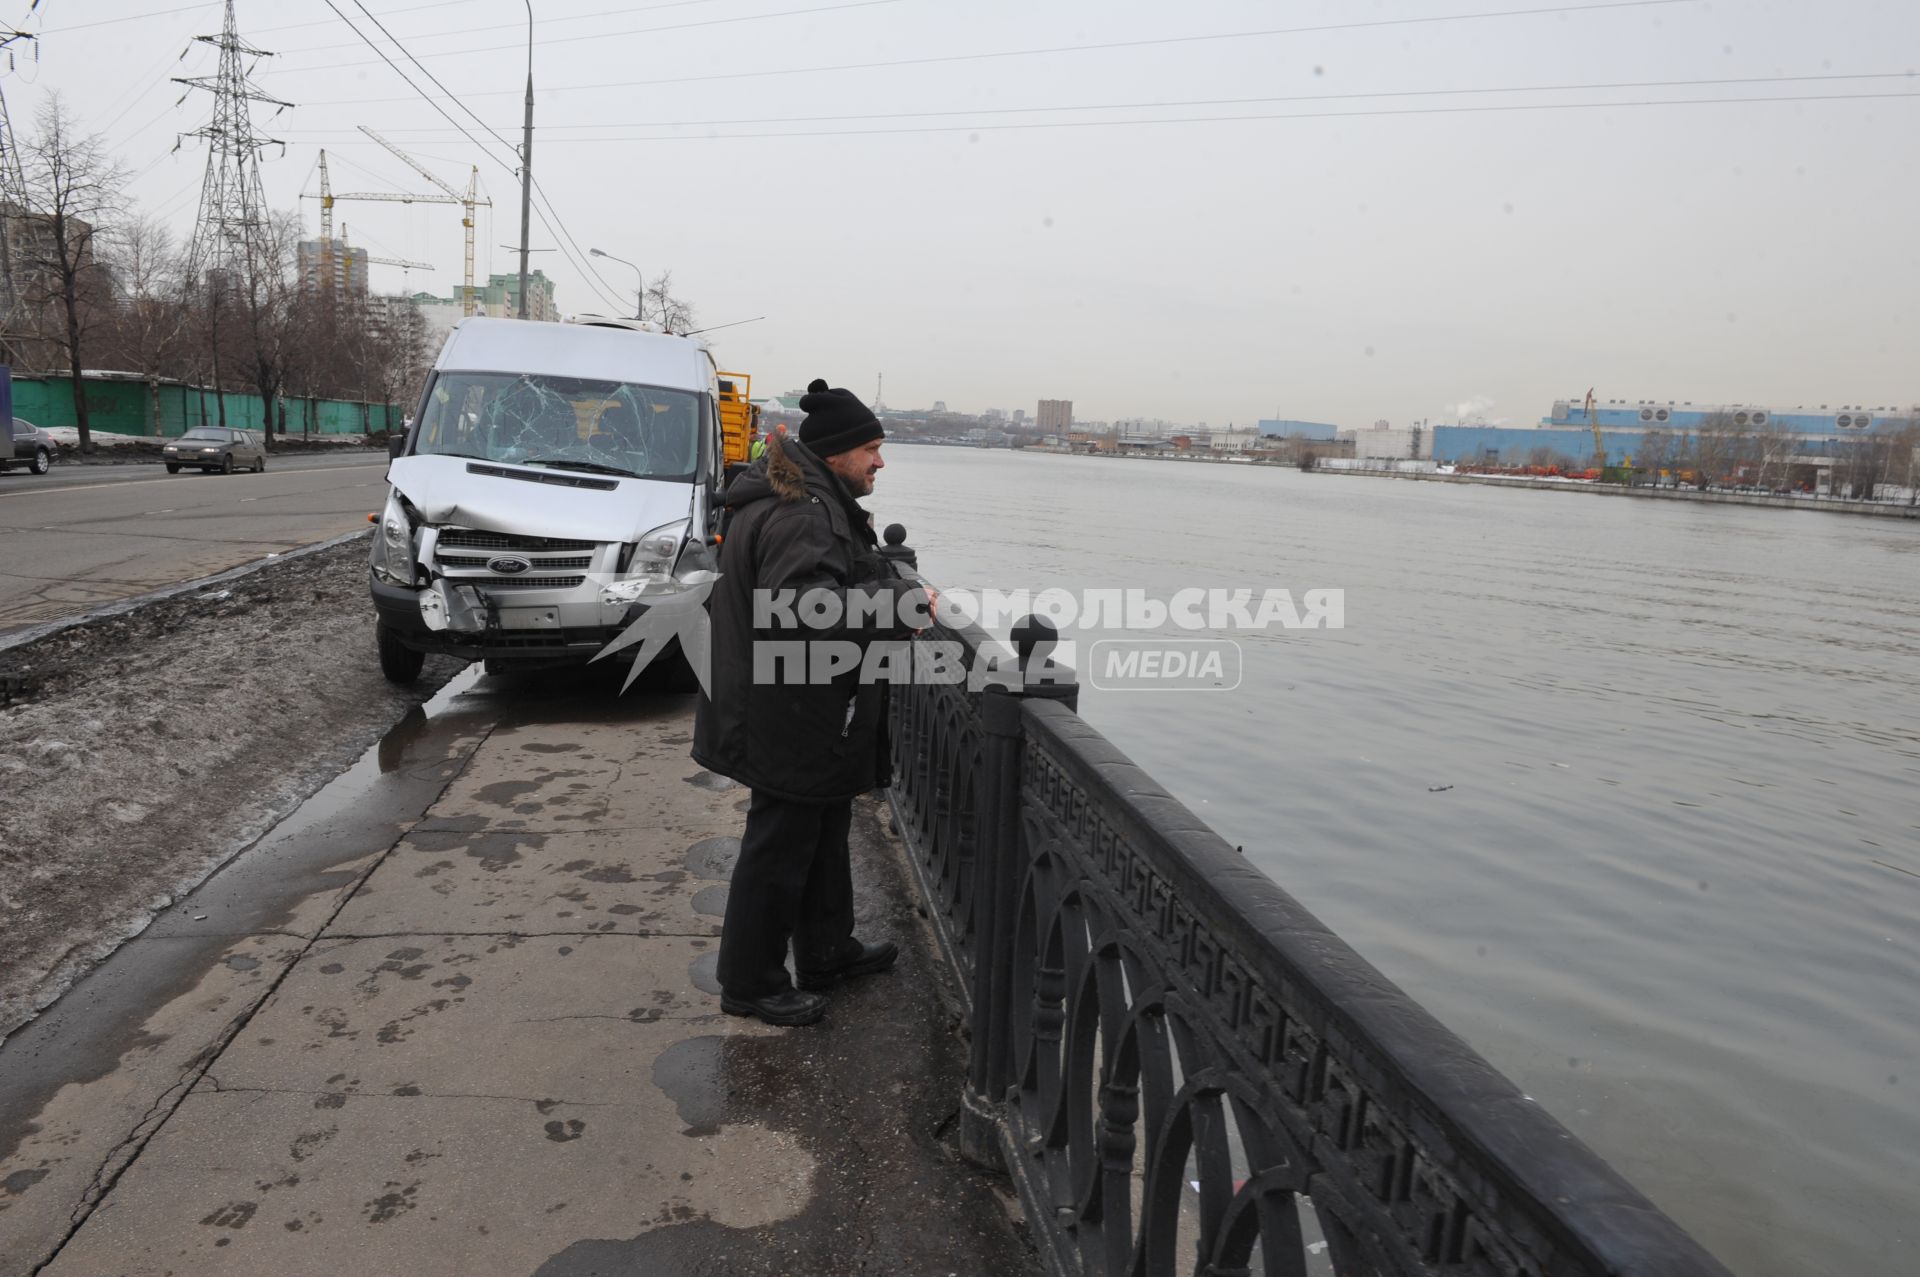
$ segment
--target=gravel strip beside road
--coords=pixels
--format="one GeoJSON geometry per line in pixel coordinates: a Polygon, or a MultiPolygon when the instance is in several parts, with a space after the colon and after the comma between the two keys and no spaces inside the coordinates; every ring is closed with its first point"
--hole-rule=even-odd
{"type": "Polygon", "coordinates": [[[434,657],[414,688],[394,688],[378,672],[365,579],[366,544],[358,541],[271,565],[243,578],[68,629],[4,653],[0,667],[36,678],[38,690],[0,711],[0,1039],[12,1032],[162,909],[283,818],[463,666],[434,657]]]}

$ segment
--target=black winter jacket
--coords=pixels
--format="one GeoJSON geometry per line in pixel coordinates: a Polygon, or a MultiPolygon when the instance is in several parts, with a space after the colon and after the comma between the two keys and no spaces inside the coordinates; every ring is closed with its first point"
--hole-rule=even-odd
{"type": "Polygon", "coordinates": [[[913,631],[901,621],[900,597],[917,598],[917,588],[896,576],[890,563],[879,554],[869,518],[836,476],[802,444],[774,435],[763,457],[729,486],[718,579],[708,600],[711,622],[710,694],[701,698],[696,717],[693,759],[708,769],[782,798],[819,802],[845,800],[891,781],[883,717],[886,688],[877,683],[862,684],[858,667],[823,682],[807,682],[805,672],[764,660],[784,681],[755,681],[755,644],[800,641],[858,644],[863,651],[876,643],[907,639],[913,631]],[[850,591],[884,596],[876,624],[872,612],[851,617],[843,606],[839,623],[826,629],[800,627],[801,610],[793,609],[793,624],[777,609],[755,628],[755,590],[833,590],[844,603],[850,591]]]}

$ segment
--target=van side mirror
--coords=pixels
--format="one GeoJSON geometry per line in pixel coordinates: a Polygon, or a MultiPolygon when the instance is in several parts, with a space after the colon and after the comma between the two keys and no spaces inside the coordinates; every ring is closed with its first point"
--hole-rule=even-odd
{"type": "Polygon", "coordinates": [[[388,451],[390,459],[397,459],[404,454],[407,442],[407,437],[405,433],[395,433],[388,436],[388,451]]]}
{"type": "Polygon", "coordinates": [[[724,470],[723,479],[723,488],[730,485],[741,475],[747,472],[752,467],[750,462],[735,462],[727,465],[724,470]]]}

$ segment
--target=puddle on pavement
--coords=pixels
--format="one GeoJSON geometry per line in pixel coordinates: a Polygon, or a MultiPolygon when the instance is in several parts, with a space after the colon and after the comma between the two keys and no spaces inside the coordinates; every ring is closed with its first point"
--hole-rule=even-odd
{"type": "Polygon", "coordinates": [[[686,859],[687,870],[695,877],[712,880],[726,881],[730,878],[740,850],[740,839],[732,836],[716,836],[699,840],[688,848],[686,859]]]}
{"type": "Polygon", "coordinates": [[[417,704],[353,765],[310,797],[263,840],[277,842],[312,832],[351,813],[357,815],[394,805],[379,801],[382,777],[414,778],[421,767],[437,767],[449,761],[449,728],[455,738],[464,734],[455,719],[471,715],[476,726],[491,716],[491,710],[457,703],[479,682],[480,669],[476,664],[451,677],[427,702],[417,704]]]}
{"type": "Polygon", "coordinates": [[[689,965],[689,979],[696,989],[711,995],[718,996],[723,993],[717,976],[718,950],[701,955],[689,965]]]}
{"type": "Polygon", "coordinates": [[[675,1042],[657,1057],[652,1068],[652,1082],[675,1103],[678,1114],[685,1127],[682,1133],[691,1137],[716,1134],[727,1116],[723,1070],[723,1037],[703,1036],[675,1042]]]}

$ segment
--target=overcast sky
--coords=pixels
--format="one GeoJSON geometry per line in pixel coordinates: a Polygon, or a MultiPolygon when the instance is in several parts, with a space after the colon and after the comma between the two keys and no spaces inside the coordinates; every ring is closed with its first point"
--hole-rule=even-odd
{"type": "MultiPolygon", "coordinates": [[[[707,324],[767,318],[713,335],[722,363],[754,374],[756,394],[783,392],[817,375],[898,407],[1033,408],[1040,397],[1072,398],[1081,420],[1141,416],[1220,425],[1277,415],[1350,425],[1479,414],[1525,424],[1592,385],[1601,398],[1885,405],[1920,400],[1920,5],[1911,0],[1663,0],[1589,5],[1557,0],[656,0],[534,0],[535,175],[579,253],[593,246],[673,278],[707,324]]],[[[296,108],[255,121],[287,145],[262,167],[268,201],[317,223],[315,159],[326,148],[335,191],[432,189],[355,128],[371,124],[458,187],[481,165],[480,273],[517,270],[518,190],[508,149],[444,101],[492,153],[457,133],[322,0],[238,0],[241,33],[266,50],[255,82],[296,108]]],[[[168,78],[213,73],[221,2],[40,0],[3,87],[15,126],[25,132],[51,90],[127,163],[138,207],[190,235],[206,156],[189,133],[212,105],[168,78]]],[[[527,8],[520,0],[359,0],[469,108],[517,146],[526,66],[527,8]]],[[[431,262],[432,272],[373,267],[376,290],[454,292],[462,260],[456,207],[340,202],[335,219],[373,253],[431,262]]],[[[597,289],[567,252],[536,252],[567,314],[630,307],[634,271],[602,259],[597,289]]],[[[440,96],[351,0],[333,0],[425,88],[440,96]]],[[[535,219],[535,248],[563,240],[535,219]]]]}

